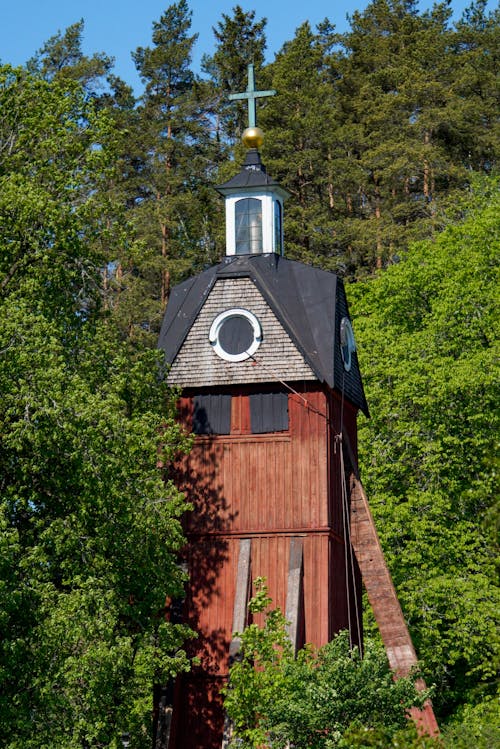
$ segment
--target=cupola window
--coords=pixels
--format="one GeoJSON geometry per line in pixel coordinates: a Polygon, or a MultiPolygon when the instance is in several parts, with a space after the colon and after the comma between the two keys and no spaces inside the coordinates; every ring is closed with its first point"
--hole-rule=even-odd
{"type": "Polygon", "coordinates": [[[274,203],[274,252],[280,254],[282,253],[282,207],[280,202],[277,199],[274,203]]]}
{"type": "Polygon", "coordinates": [[[236,254],[258,254],[263,252],[262,215],[262,204],[261,200],[254,198],[244,198],[237,201],[235,206],[236,244],[236,254]]]}

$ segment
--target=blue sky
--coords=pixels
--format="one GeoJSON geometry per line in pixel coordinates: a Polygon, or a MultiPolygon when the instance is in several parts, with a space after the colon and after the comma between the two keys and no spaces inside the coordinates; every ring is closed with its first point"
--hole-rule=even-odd
{"type": "MultiPolygon", "coordinates": [[[[102,51],[115,58],[115,72],[139,91],[140,85],[130,54],[136,47],[150,45],[152,24],[171,3],[167,0],[71,0],[0,0],[0,62],[16,65],[23,64],[52,36],[82,18],[85,22],[84,50],[86,54],[102,51]]],[[[193,16],[192,30],[199,34],[193,64],[198,65],[202,54],[212,52],[214,43],[212,28],[221,18],[222,13],[230,14],[233,7],[238,4],[246,11],[255,9],[257,18],[267,17],[268,61],[272,60],[284,42],[292,38],[295,30],[304,21],[308,19],[313,27],[327,16],[340,32],[347,28],[346,15],[366,6],[367,0],[282,0],[188,0],[193,16]]],[[[453,0],[452,5],[455,16],[459,16],[463,8],[469,4],[468,0],[453,0]]],[[[421,8],[427,7],[432,3],[428,0],[421,0],[421,8]]]]}

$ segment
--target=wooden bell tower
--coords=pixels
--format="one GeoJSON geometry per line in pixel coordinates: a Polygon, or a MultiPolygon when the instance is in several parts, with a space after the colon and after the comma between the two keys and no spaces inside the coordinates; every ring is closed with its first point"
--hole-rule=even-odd
{"type": "Polygon", "coordinates": [[[361,643],[361,571],[373,568],[374,552],[366,546],[373,540],[374,527],[360,488],[356,465],[356,417],[359,410],[368,415],[343,282],[335,275],[283,257],[283,206],[288,193],[267,174],[258,150],[263,136],[255,122],[255,100],[275,93],[255,91],[251,65],[247,92],[232,97],[249,99],[249,127],[243,136],[248,152],[240,173],[218,188],[226,204],[226,257],[217,265],[173,288],[158,342],[170,366],[168,382],[182,389],[179,410],[186,427],[196,435],[193,450],[179,468],[179,481],[193,507],[184,525],[188,541],[186,556],[190,579],[183,616],[199,636],[192,647],[200,665],[177,681],[172,698],[172,719],[162,745],[174,749],[210,749],[223,746],[224,717],[219,690],[227,676],[230,659],[239,646],[232,633],[242,630],[248,622],[247,604],[253,578],[265,576],[274,604],[281,607],[290,623],[289,634],[296,649],[308,641],[320,647],[342,629],[349,629],[353,643],[361,643]],[[352,513],[354,501],[363,524],[351,527],[356,518],[352,513]]]}

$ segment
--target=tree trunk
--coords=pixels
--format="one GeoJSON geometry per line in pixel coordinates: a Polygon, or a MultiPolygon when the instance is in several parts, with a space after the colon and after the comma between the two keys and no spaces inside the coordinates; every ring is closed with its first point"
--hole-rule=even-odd
{"type": "MultiPolygon", "coordinates": [[[[161,303],[162,309],[164,312],[168,301],[170,290],[170,271],[165,266],[162,270],[161,285],[161,303]]],[[[168,228],[166,224],[162,222],[161,227],[162,241],[161,250],[162,258],[165,260],[167,256],[168,244],[168,228]]]]}
{"type": "Polygon", "coordinates": [[[331,166],[332,156],[329,149],[327,157],[329,163],[328,176],[328,180],[327,189],[330,209],[333,209],[335,206],[334,185],[331,166]]]}
{"type": "MultiPolygon", "coordinates": [[[[427,159],[424,155],[423,172],[423,191],[426,202],[429,202],[431,198],[431,172],[429,163],[427,159]]],[[[427,150],[431,140],[431,135],[430,131],[426,130],[424,134],[424,154],[427,150]]]]}
{"type": "Polygon", "coordinates": [[[376,230],[376,268],[381,270],[382,266],[383,247],[381,235],[381,222],[380,191],[378,185],[375,189],[375,208],[376,230]]]}

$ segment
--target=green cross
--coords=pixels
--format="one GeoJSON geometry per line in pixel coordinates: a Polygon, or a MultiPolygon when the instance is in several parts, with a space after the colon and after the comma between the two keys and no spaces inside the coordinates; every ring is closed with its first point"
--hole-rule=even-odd
{"type": "Polygon", "coordinates": [[[248,127],[252,128],[256,126],[256,99],[264,97],[271,96],[276,94],[276,90],[258,91],[255,90],[254,68],[253,64],[248,64],[248,83],[246,92],[241,93],[229,94],[229,100],[248,100],[248,127]]]}

